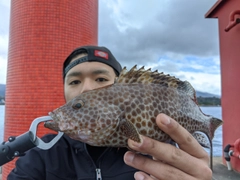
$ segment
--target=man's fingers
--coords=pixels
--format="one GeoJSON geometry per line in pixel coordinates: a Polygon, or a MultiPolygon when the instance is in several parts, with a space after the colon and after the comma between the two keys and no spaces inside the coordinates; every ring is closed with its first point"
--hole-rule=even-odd
{"type": "Polygon", "coordinates": [[[167,134],[177,143],[180,148],[181,149],[191,155],[198,158],[203,158],[206,160],[209,161],[209,159],[205,159],[206,158],[208,158],[208,154],[207,153],[196,140],[186,129],[181,126],[174,120],[168,116],[164,114],[159,114],[156,119],[156,122],[160,129],[164,131],[167,134]]]}
{"type": "MultiPolygon", "coordinates": [[[[163,143],[144,136],[141,136],[142,140],[140,144],[134,141],[130,140],[128,142],[129,147],[134,150],[142,153],[151,155],[156,161],[153,160],[149,161],[149,159],[143,159],[135,168],[144,170],[140,168],[144,166],[144,165],[152,162],[156,162],[162,164],[161,161],[167,164],[172,166],[177,169],[182,171],[183,172],[189,172],[190,175],[196,175],[200,176],[204,170],[205,172],[207,168],[208,170],[209,168],[207,162],[192,156],[178,148],[169,144],[163,143]],[[202,165],[198,168],[196,168],[200,165],[202,165]]],[[[175,175],[179,175],[179,174],[178,170],[177,172],[176,170],[175,175]]],[[[149,169],[155,168],[158,166],[156,165],[149,169]]],[[[146,167],[151,167],[151,165],[146,165],[146,167]]],[[[146,171],[144,171],[148,173],[150,172],[146,171]]],[[[161,168],[163,168],[162,165],[161,168]]],[[[132,159],[127,159],[130,160],[132,159]]]]}
{"type": "Polygon", "coordinates": [[[139,171],[140,172],[136,172],[134,175],[135,180],[156,180],[156,178],[153,178],[151,177],[147,174],[143,172],[139,171]]]}
{"type": "MultiPolygon", "coordinates": [[[[166,133],[179,145],[179,148],[175,148],[177,147],[143,136],[141,136],[141,143],[138,143],[129,139],[128,144],[130,148],[136,151],[144,154],[148,154],[155,159],[149,159],[140,155],[130,156],[134,160],[129,159],[125,159],[126,163],[154,176],[155,176],[154,170],[159,174],[160,169],[162,174],[166,175],[162,177],[168,176],[165,172],[167,171],[172,176],[180,177],[184,175],[187,176],[183,178],[194,176],[195,177],[201,177],[203,176],[202,172],[205,172],[206,178],[211,176],[211,170],[209,169],[208,162],[209,158],[207,153],[199,144],[188,131],[181,126],[175,121],[166,115],[160,114],[157,118],[157,123],[160,128],[166,133]],[[162,170],[163,169],[166,171],[162,172],[162,170]]],[[[129,154],[125,157],[129,157],[129,154]]]]}
{"type": "Polygon", "coordinates": [[[127,152],[124,157],[124,159],[125,163],[136,168],[145,172],[152,175],[153,176],[157,178],[155,178],[151,177],[144,173],[145,174],[138,172],[136,175],[135,173],[135,177],[137,176],[139,180],[140,179],[146,179],[153,180],[155,179],[164,180],[168,179],[175,180],[181,179],[188,180],[192,179],[192,176],[189,175],[184,173],[184,172],[167,164],[163,163],[162,162],[153,160],[147,157],[145,157],[139,154],[135,154],[134,152],[127,152]]]}

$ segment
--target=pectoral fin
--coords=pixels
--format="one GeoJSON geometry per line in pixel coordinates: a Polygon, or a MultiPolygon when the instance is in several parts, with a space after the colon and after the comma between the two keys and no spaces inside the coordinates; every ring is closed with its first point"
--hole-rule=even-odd
{"type": "Polygon", "coordinates": [[[198,141],[200,145],[206,148],[210,148],[211,146],[207,137],[201,133],[199,132],[195,132],[192,134],[194,138],[198,141]]]}
{"type": "Polygon", "coordinates": [[[120,122],[119,126],[121,131],[125,137],[126,136],[128,138],[133,140],[137,142],[141,142],[140,134],[138,132],[136,128],[131,122],[126,120],[127,119],[122,119],[120,122]]]}

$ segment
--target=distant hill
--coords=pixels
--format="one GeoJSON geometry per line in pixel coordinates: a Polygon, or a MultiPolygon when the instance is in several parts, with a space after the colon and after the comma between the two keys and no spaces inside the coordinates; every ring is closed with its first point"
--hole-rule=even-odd
{"type": "MultiPolygon", "coordinates": [[[[196,91],[196,95],[199,99],[200,97],[203,98],[214,98],[212,97],[220,99],[221,97],[219,95],[211,94],[206,92],[196,91]]],[[[5,97],[6,87],[6,85],[4,84],[0,84],[0,97],[5,97]]]]}
{"type": "Polygon", "coordinates": [[[222,98],[218,95],[217,95],[205,92],[196,91],[196,96],[198,97],[209,98],[211,97],[222,98]]]}
{"type": "Polygon", "coordinates": [[[4,84],[0,84],[0,95],[1,97],[5,97],[6,85],[4,84]]]}

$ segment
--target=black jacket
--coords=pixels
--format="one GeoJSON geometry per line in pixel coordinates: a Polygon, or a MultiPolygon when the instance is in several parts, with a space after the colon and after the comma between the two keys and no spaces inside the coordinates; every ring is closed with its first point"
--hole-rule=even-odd
{"type": "MultiPolygon", "coordinates": [[[[125,164],[123,160],[123,156],[127,150],[126,148],[107,148],[100,156],[95,163],[87,151],[86,144],[82,143],[79,141],[73,140],[68,137],[64,135],[51,149],[47,150],[42,150],[38,148],[34,148],[28,151],[25,156],[20,157],[16,162],[16,166],[8,176],[8,180],[65,180],[97,180],[97,171],[101,171],[101,176],[103,180],[123,180],[130,180],[134,179],[133,175],[137,170],[125,164]]],[[[43,137],[44,142],[49,142],[56,135],[47,135],[43,137]]]]}

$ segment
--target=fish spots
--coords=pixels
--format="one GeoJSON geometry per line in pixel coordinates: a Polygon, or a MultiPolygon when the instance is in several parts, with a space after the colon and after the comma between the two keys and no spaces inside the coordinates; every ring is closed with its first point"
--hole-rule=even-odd
{"type": "Polygon", "coordinates": [[[86,115],[85,118],[85,120],[89,121],[91,118],[90,116],[86,115]]]}
{"type": "Polygon", "coordinates": [[[101,128],[105,129],[107,126],[106,124],[101,124],[101,128]]]}
{"type": "Polygon", "coordinates": [[[118,146],[116,146],[119,147],[119,146],[122,147],[127,147],[127,140],[123,141],[120,141],[118,146]]]}
{"type": "MultiPolygon", "coordinates": [[[[115,100],[115,102],[121,103],[124,102],[124,98],[120,97],[120,98],[115,100]]],[[[117,103],[116,105],[118,105],[117,103]]]]}
{"type": "Polygon", "coordinates": [[[131,104],[131,108],[134,109],[136,108],[136,106],[135,102],[132,102],[131,104]]]}
{"type": "Polygon", "coordinates": [[[157,97],[157,92],[154,91],[153,94],[154,97],[157,97]]]}
{"type": "Polygon", "coordinates": [[[97,126],[97,124],[95,123],[91,123],[91,127],[94,128],[98,127],[97,126]]]}
{"type": "Polygon", "coordinates": [[[143,102],[144,104],[148,104],[149,103],[148,99],[144,99],[143,102]]]}
{"type": "Polygon", "coordinates": [[[157,103],[154,101],[152,105],[154,106],[152,107],[157,107],[157,103]]]}
{"type": "MultiPolygon", "coordinates": [[[[134,118],[130,120],[132,121],[131,122],[134,124],[136,122],[134,118]]],[[[129,119],[130,119],[130,118],[129,117],[129,119]]]]}
{"type": "Polygon", "coordinates": [[[102,118],[98,120],[100,123],[101,124],[105,124],[105,119],[102,118]]]}
{"type": "Polygon", "coordinates": [[[161,105],[162,106],[158,106],[158,109],[164,109],[165,108],[165,104],[162,100],[161,105]]]}
{"type": "Polygon", "coordinates": [[[142,113],[141,112],[140,108],[136,108],[137,115],[138,114],[142,113]]]}
{"type": "Polygon", "coordinates": [[[137,106],[141,103],[140,102],[139,100],[141,100],[141,97],[136,97],[134,101],[137,106]]]}
{"type": "Polygon", "coordinates": [[[149,106],[145,106],[146,111],[150,111],[150,110],[149,106]]]}
{"type": "Polygon", "coordinates": [[[130,110],[132,110],[130,106],[127,106],[125,110],[127,114],[128,113],[132,111],[130,110]]]}
{"type": "Polygon", "coordinates": [[[123,111],[125,106],[122,104],[121,105],[120,103],[119,108],[123,111]]]}
{"type": "Polygon", "coordinates": [[[111,120],[107,119],[106,121],[106,125],[111,125],[111,120]]]}
{"type": "MultiPolygon", "coordinates": [[[[108,97],[109,93],[109,91],[104,91],[103,94],[103,98],[104,96],[108,97]]],[[[101,96],[101,94],[98,95],[101,96]]]]}
{"type": "Polygon", "coordinates": [[[136,119],[137,119],[137,122],[141,122],[142,120],[142,118],[138,116],[136,119]]]}
{"type": "Polygon", "coordinates": [[[108,96],[104,96],[102,97],[104,101],[107,101],[108,100],[108,96]]]}
{"type": "Polygon", "coordinates": [[[137,107],[139,107],[142,112],[144,110],[144,106],[145,105],[141,104],[137,107]]]}
{"type": "Polygon", "coordinates": [[[141,114],[142,118],[145,119],[146,115],[145,117],[145,112],[144,112],[142,113],[141,114]]]}
{"type": "Polygon", "coordinates": [[[139,130],[141,128],[141,124],[140,123],[136,123],[136,126],[139,130]]]}
{"type": "Polygon", "coordinates": [[[149,129],[148,133],[151,137],[154,133],[154,130],[153,129],[149,129]]]}
{"type": "Polygon", "coordinates": [[[155,117],[151,117],[150,121],[151,120],[150,122],[152,123],[155,123],[156,119],[155,117]]]}
{"type": "Polygon", "coordinates": [[[142,126],[145,127],[146,127],[146,121],[142,121],[142,126]]]}
{"type": "Polygon", "coordinates": [[[132,116],[137,116],[137,114],[135,110],[132,111],[132,116]]]}
{"type": "Polygon", "coordinates": [[[163,96],[163,99],[166,103],[168,101],[168,97],[167,96],[163,96]]]}
{"type": "Polygon", "coordinates": [[[155,116],[156,118],[159,113],[159,110],[157,109],[155,109],[153,114],[154,118],[155,116]]]}
{"type": "MultiPolygon", "coordinates": [[[[49,126],[50,128],[61,129],[68,135],[80,141],[87,138],[86,143],[90,142],[94,145],[99,146],[104,146],[127,147],[127,138],[118,127],[120,120],[125,119],[132,123],[130,131],[136,128],[139,133],[160,141],[165,141],[169,139],[169,136],[162,132],[156,124],[156,116],[160,113],[165,113],[177,121],[191,133],[197,130],[206,132],[206,129],[210,128],[209,118],[200,111],[199,108],[194,99],[190,99],[195,96],[194,89],[183,82],[171,76],[149,70],[139,69],[135,67],[131,71],[123,70],[118,79],[113,85],[82,93],[82,94],[75,98],[77,100],[81,99],[84,103],[83,107],[79,109],[73,109],[72,104],[76,101],[71,101],[54,111],[57,115],[51,119],[57,122],[49,126]],[[188,93],[185,92],[190,89],[193,93],[190,98],[188,93]]],[[[215,129],[210,130],[212,133],[215,129]]]]}
{"type": "Polygon", "coordinates": [[[94,116],[95,114],[95,112],[91,110],[89,112],[89,116],[94,116]]]}
{"type": "Polygon", "coordinates": [[[115,144],[117,144],[118,140],[117,139],[113,139],[112,143],[115,144]]]}
{"type": "Polygon", "coordinates": [[[83,113],[86,114],[88,114],[89,110],[88,112],[88,109],[84,109],[83,113]]]}
{"type": "Polygon", "coordinates": [[[131,119],[132,116],[129,114],[127,115],[127,119],[131,119]]]}
{"type": "Polygon", "coordinates": [[[171,115],[170,111],[167,109],[163,112],[169,116],[171,115]]]}
{"type": "Polygon", "coordinates": [[[147,124],[148,128],[152,128],[153,127],[153,123],[150,121],[148,121],[147,124]]]}
{"type": "Polygon", "coordinates": [[[147,131],[145,129],[141,129],[143,130],[140,130],[140,134],[145,135],[147,135],[147,131]]]}

